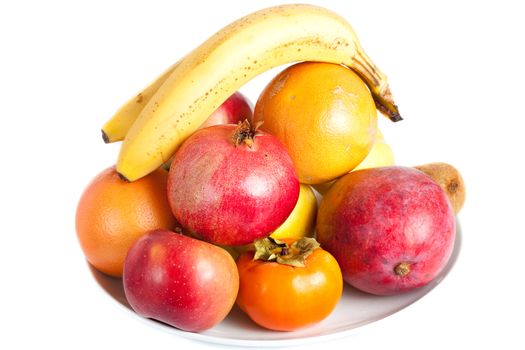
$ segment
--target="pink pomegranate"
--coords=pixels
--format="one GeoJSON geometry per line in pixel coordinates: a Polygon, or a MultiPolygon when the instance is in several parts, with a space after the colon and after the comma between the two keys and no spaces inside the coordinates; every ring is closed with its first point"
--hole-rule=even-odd
{"type": "Polygon", "coordinates": [[[168,199],[174,215],[189,233],[216,244],[229,245],[240,245],[249,243],[258,238],[267,236],[285,221],[295,206],[299,193],[299,183],[291,159],[283,145],[275,136],[256,130],[247,121],[238,125],[219,125],[199,130],[187,139],[176,153],[170,169],[168,181],[168,199]]]}
{"type": "Polygon", "coordinates": [[[425,285],[437,276],[445,266],[452,252],[455,238],[455,217],[447,196],[438,184],[425,174],[413,168],[393,166],[362,170],[350,173],[336,182],[324,197],[319,208],[317,227],[317,238],[323,248],[332,253],[340,265],[345,281],[356,288],[373,294],[384,295],[394,294],[425,285]]]}

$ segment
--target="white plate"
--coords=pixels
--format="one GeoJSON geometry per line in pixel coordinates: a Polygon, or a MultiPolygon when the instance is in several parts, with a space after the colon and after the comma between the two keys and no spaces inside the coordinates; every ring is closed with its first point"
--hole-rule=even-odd
{"type": "Polygon", "coordinates": [[[235,306],[225,320],[213,328],[201,333],[193,333],[183,331],[154,320],[144,318],[134,313],[125,297],[121,280],[107,276],[90,267],[94,277],[105,292],[129,310],[131,315],[143,320],[153,326],[176,335],[202,341],[226,345],[247,346],[263,346],[267,347],[300,345],[344,336],[356,328],[386,317],[408,306],[421,298],[438,285],[453,267],[459,255],[461,244],[461,231],[457,221],[457,234],[453,253],[446,267],[438,277],[427,285],[419,289],[398,296],[375,296],[358,291],[345,284],[343,295],[336,308],[330,316],[316,325],[300,330],[292,332],[277,332],[264,329],[256,325],[241,311],[235,306]]]}

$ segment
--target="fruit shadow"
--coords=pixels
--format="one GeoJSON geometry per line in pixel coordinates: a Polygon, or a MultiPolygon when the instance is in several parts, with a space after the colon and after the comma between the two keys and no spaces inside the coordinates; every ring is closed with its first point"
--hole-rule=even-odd
{"type": "Polygon", "coordinates": [[[120,278],[112,277],[103,273],[99,271],[88,262],[87,263],[92,274],[96,281],[103,290],[122,305],[130,309],[132,309],[126,298],[123,287],[122,279],[120,278]]]}

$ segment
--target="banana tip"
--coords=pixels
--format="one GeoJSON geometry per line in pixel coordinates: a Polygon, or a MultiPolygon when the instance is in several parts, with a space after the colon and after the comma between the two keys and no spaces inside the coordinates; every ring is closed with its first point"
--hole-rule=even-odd
{"type": "Polygon", "coordinates": [[[108,136],[104,130],[103,129],[101,130],[102,136],[103,141],[107,144],[108,143],[110,143],[110,140],[108,136]]]}
{"type": "Polygon", "coordinates": [[[129,182],[127,183],[132,182],[129,179],[119,172],[117,170],[117,174],[120,179],[125,182],[129,182]]]}
{"type": "Polygon", "coordinates": [[[376,107],[381,113],[387,117],[393,122],[397,122],[403,120],[399,112],[397,105],[395,105],[391,99],[391,96],[388,92],[385,97],[377,95],[373,96],[376,107]]]}
{"type": "Polygon", "coordinates": [[[392,114],[390,117],[390,118],[393,122],[397,122],[403,120],[403,119],[399,113],[395,113],[397,114],[392,114]]]}

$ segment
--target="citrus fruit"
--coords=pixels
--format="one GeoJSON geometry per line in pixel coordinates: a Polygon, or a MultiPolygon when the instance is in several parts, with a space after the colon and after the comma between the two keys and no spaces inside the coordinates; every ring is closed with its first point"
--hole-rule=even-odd
{"type": "Polygon", "coordinates": [[[133,182],[127,182],[119,178],[113,166],[102,172],[93,179],[84,191],[78,204],[76,215],[76,232],[82,249],[87,259],[95,268],[104,273],[116,277],[122,276],[124,262],[128,250],[137,239],[148,231],[155,229],[172,229],[176,224],[168,203],[166,191],[168,172],[162,169],[158,169],[145,177],[133,182]]]}
{"type": "Polygon", "coordinates": [[[271,235],[271,237],[276,239],[293,238],[312,237],[314,229],[317,210],[317,201],[313,191],[309,185],[300,184],[300,190],[298,200],[293,210],[284,223],[279,226],[271,235]]]}
{"type": "Polygon", "coordinates": [[[285,145],[294,163],[301,183],[316,184],[327,182],[349,172],[365,158],[374,142],[377,126],[377,113],[373,99],[365,83],[351,70],[340,65],[325,63],[304,62],[289,67],[276,76],[263,91],[256,104],[254,114],[255,122],[263,122],[261,129],[278,137],[285,145]]]}
{"type": "Polygon", "coordinates": [[[386,142],[382,134],[378,128],[377,132],[376,139],[370,151],[363,161],[356,166],[353,170],[354,171],[362,169],[371,168],[394,165],[395,163],[395,159],[394,154],[390,146],[386,142]]]}
{"type": "MultiPolygon", "coordinates": [[[[378,128],[376,136],[376,139],[371,149],[368,154],[363,161],[356,166],[352,171],[356,171],[362,169],[373,168],[377,167],[395,165],[395,158],[393,152],[391,148],[386,142],[380,130],[378,128]]],[[[324,183],[315,185],[313,186],[320,194],[324,195],[328,190],[338,179],[324,183]]]]}

